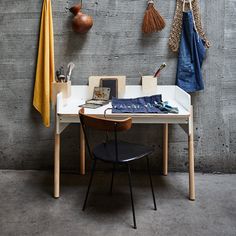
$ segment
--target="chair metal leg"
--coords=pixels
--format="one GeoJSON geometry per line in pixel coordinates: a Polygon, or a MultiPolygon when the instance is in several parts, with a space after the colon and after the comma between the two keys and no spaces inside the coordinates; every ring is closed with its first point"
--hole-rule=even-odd
{"type": "Polygon", "coordinates": [[[149,162],[149,158],[147,156],[146,160],[147,158],[147,168],[150,181],[150,182],[152,193],[154,206],[154,210],[157,210],[156,204],[154,191],[153,186],[151,175],[149,162]]]}
{"type": "Polygon", "coordinates": [[[110,193],[112,196],[113,185],[114,175],[116,167],[116,163],[113,163],[112,175],[110,189],[110,193]]]}
{"type": "Polygon", "coordinates": [[[133,199],[132,186],[131,177],[131,173],[129,164],[127,164],[128,169],[129,181],[130,194],[131,198],[132,209],[133,217],[134,229],[135,229],[137,228],[136,223],[135,212],[133,199]]]}
{"type": "Polygon", "coordinates": [[[90,178],[89,183],[87,190],[85,199],[82,210],[84,211],[86,206],[88,196],[92,182],[93,178],[96,165],[96,160],[94,160],[92,166],[90,178]]]}

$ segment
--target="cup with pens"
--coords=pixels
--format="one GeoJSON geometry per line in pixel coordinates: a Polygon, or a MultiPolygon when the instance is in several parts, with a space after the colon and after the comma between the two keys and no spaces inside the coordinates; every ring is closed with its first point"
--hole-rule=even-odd
{"type": "Polygon", "coordinates": [[[59,83],[65,83],[69,81],[71,81],[71,75],[73,70],[75,66],[74,63],[70,62],[67,67],[67,72],[66,76],[64,72],[64,68],[62,65],[56,72],[56,82],[59,83]]]}
{"type": "Polygon", "coordinates": [[[54,104],[56,103],[57,95],[58,93],[62,93],[62,97],[65,98],[69,98],[71,95],[71,75],[73,70],[75,66],[74,63],[70,62],[67,66],[67,72],[65,75],[64,68],[62,65],[56,72],[56,77],[55,82],[52,83],[52,103],[54,104]]]}
{"type": "Polygon", "coordinates": [[[154,78],[156,78],[160,77],[160,74],[162,70],[166,67],[166,63],[164,63],[166,62],[162,63],[156,72],[155,71],[154,78]]]}
{"type": "Polygon", "coordinates": [[[154,94],[155,94],[156,89],[157,85],[157,80],[160,76],[162,70],[166,67],[166,63],[162,63],[153,75],[143,76],[142,74],[142,89],[144,94],[149,94],[147,95],[154,94]]]}

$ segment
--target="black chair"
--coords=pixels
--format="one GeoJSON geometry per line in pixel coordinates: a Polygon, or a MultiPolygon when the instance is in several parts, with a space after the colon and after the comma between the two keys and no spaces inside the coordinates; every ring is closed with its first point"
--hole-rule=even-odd
{"type": "Polygon", "coordinates": [[[84,211],[87,203],[88,196],[93,178],[97,160],[113,164],[112,176],[111,181],[110,190],[111,194],[112,192],[114,173],[117,165],[126,165],[127,167],[129,179],[129,184],[131,199],[133,218],[134,228],[136,228],[136,222],[134,205],[133,198],[131,177],[130,162],[146,157],[147,164],[147,168],[149,176],[153,199],[154,204],[154,208],[156,211],[156,205],[155,198],[149,164],[149,160],[148,155],[152,153],[153,149],[149,147],[138,144],[129,143],[118,140],[117,136],[117,132],[125,131],[130,129],[132,125],[132,119],[130,118],[119,120],[105,119],[90,115],[84,115],[84,109],[81,109],[79,113],[80,117],[80,121],[82,126],[85,138],[86,145],[90,156],[93,161],[92,164],[91,174],[82,210],[84,211]],[[92,149],[89,143],[88,134],[88,128],[103,131],[107,134],[107,133],[114,133],[114,140],[109,140],[107,135],[105,141],[97,145],[92,149]]]}

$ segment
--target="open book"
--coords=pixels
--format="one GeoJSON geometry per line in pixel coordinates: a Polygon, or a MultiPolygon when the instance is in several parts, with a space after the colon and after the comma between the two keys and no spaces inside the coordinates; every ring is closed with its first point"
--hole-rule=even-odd
{"type": "Polygon", "coordinates": [[[87,100],[85,104],[79,106],[81,107],[94,109],[100,107],[109,103],[110,92],[110,88],[104,87],[95,87],[93,93],[93,98],[91,100],[87,100]]]}

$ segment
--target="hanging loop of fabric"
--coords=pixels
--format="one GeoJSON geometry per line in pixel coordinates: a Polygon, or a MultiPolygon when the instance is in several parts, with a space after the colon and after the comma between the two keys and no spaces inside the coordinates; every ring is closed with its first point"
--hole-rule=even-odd
{"type": "Polygon", "coordinates": [[[185,12],[185,6],[186,0],[183,0],[183,12],[185,12]]]}
{"type": "Polygon", "coordinates": [[[192,4],[192,0],[182,0],[183,2],[183,12],[185,12],[185,4],[188,3],[189,3],[189,8],[192,13],[193,20],[193,24],[195,29],[198,34],[199,35],[196,25],[196,24],[193,12],[192,4]]]}
{"type": "Polygon", "coordinates": [[[183,12],[185,12],[185,4],[188,3],[189,3],[191,12],[192,10],[192,0],[182,0],[183,2],[183,12]]]}

